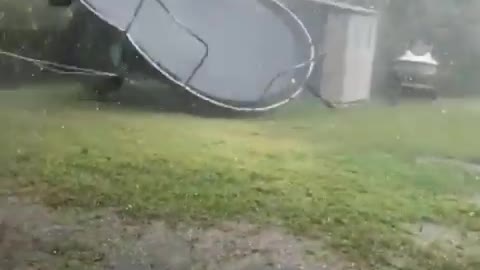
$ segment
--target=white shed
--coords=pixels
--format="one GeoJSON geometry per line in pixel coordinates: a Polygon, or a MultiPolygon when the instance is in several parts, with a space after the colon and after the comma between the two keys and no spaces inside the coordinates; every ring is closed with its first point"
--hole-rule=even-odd
{"type": "Polygon", "coordinates": [[[313,91],[327,101],[333,104],[344,104],[368,100],[370,96],[372,76],[377,34],[377,13],[373,10],[329,0],[283,0],[304,22],[311,34],[316,47],[317,53],[326,53],[324,61],[319,61],[313,75],[307,85],[313,91]]]}

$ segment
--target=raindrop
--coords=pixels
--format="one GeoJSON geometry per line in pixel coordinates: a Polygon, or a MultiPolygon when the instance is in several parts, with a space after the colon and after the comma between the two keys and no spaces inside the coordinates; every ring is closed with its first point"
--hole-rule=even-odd
{"type": "Polygon", "coordinates": [[[72,10],[68,10],[66,14],[66,15],[68,18],[72,18],[73,17],[73,13],[72,10]]]}

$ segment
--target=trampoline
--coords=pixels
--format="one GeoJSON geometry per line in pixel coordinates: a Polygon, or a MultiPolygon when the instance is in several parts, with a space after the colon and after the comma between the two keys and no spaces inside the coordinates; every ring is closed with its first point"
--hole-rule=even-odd
{"type": "Polygon", "coordinates": [[[200,98],[221,107],[243,111],[264,111],[283,105],[300,93],[314,68],[315,51],[310,35],[301,20],[283,4],[275,0],[80,0],[85,6],[103,20],[123,32],[140,54],[157,70],[169,79],[200,98]]]}

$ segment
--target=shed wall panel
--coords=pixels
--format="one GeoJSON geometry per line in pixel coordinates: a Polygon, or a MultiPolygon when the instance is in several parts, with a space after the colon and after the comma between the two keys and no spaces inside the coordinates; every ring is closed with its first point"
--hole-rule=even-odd
{"type": "Polygon", "coordinates": [[[375,17],[352,14],[348,20],[347,43],[345,53],[345,70],[341,101],[343,103],[348,103],[365,100],[368,100],[370,96],[371,81],[376,40],[376,30],[377,26],[375,17]]]}
{"type": "Polygon", "coordinates": [[[323,65],[323,71],[320,89],[320,93],[323,98],[333,103],[341,102],[342,92],[344,80],[345,68],[345,54],[347,37],[348,21],[350,14],[342,12],[329,12],[325,35],[325,46],[326,56],[323,65]]]}

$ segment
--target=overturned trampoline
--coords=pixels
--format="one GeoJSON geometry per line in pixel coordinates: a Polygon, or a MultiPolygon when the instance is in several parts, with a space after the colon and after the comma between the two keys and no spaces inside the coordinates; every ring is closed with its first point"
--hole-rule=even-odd
{"type": "MultiPolygon", "coordinates": [[[[81,0],[82,7],[114,28],[117,33],[117,42],[110,48],[122,51],[131,45],[144,58],[153,69],[192,94],[215,105],[235,110],[246,111],[263,111],[278,107],[299,95],[314,68],[316,55],[310,34],[301,20],[283,4],[275,0],[210,0],[206,1],[184,0],[81,0]]],[[[119,67],[129,60],[120,52],[118,59],[111,58],[114,63],[113,71],[121,76],[128,76],[128,72],[119,67]]],[[[52,1],[57,3],[66,1],[52,1]]]]}

